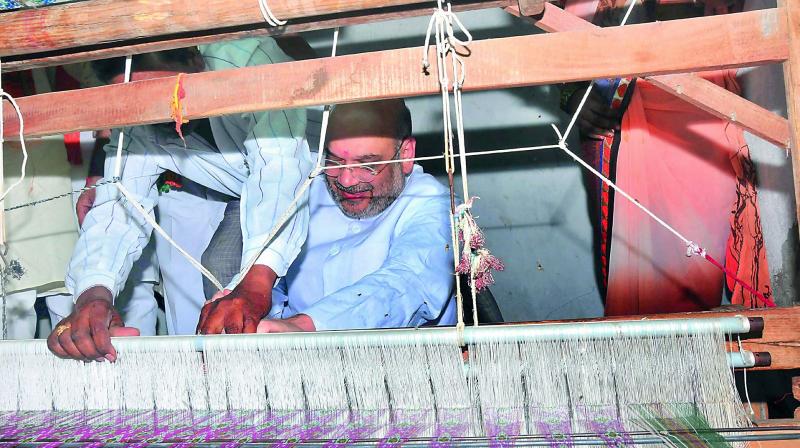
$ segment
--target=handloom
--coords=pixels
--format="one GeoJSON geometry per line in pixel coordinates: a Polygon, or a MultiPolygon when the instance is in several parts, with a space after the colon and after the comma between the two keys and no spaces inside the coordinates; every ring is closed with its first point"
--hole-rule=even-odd
{"type": "Polygon", "coordinates": [[[633,443],[636,433],[649,436],[653,418],[693,418],[707,422],[706,428],[744,428],[748,421],[736,393],[729,366],[752,367],[756,358],[748,351],[725,355],[725,337],[760,330],[761,320],[737,316],[720,318],[647,320],[468,327],[462,334],[468,357],[465,361],[458,329],[446,328],[351,331],[296,334],[120,338],[113,340],[120,356],[116,363],[90,363],[54,358],[43,341],[0,341],[0,440],[118,442],[187,440],[255,442],[280,441],[393,440],[426,439],[443,442],[474,437],[501,442],[529,436],[566,440],[576,434],[589,434],[622,444],[633,443]]]}
{"type": "MultiPolygon", "coordinates": [[[[273,443],[286,446],[307,442],[333,446],[369,441],[392,447],[401,443],[502,445],[517,444],[619,446],[655,442],[672,446],[721,446],[747,437],[739,435],[748,422],[732,382],[730,367],[752,367],[757,357],[742,350],[726,356],[726,335],[752,331],[746,318],[622,322],[439,329],[398,330],[287,335],[122,339],[113,341],[120,354],[118,364],[86,364],[55,359],[41,342],[3,342],[0,347],[0,441],[22,442],[217,443],[273,443]],[[462,346],[468,349],[468,362],[464,362],[462,346]]],[[[351,77],[346,85],[381,86],[363,88],[360,99],[421,94],[452,91],[456,97],[456,121],[460,121],[460,89],[464,80],[455,76],[456,64],[453,58],[454,80],[452,87],[440,81],[435,90],[410,83],[391,90],[391,80],[361,83],[351,77]]],[[[477,70],[480,89],[541,82],[514,67],[514,59],[501,70],[477,70]],[[518,81],[527,75],[534,81],[518,81]]],[[[323,87],[293,100],[292,105],[327,104],[360,98],[342,98],[323,87]]],[[[217,112],[193,108],[201,74],[186,76],[187,108],[191,120],[217,112]]],[[[463,125],[457,124],[459,151],[454,156],[452,139],[444,158],[451,166],[457,156],[464,170],[463,125]]],[[[285,17],[285,1],[258,2],[264,16],[285,17]]],[[[151,122],[168,119],[168,111],[156,111],[135,119],[151,122]]],[[[34,132],[57,130],[42,117],[33,120],[34,132]]],[[[733,66],[767,60],[754,50],[747,60],[729,61],[733,66]]],[[[159,82],[137,83],[140,93],[159,82]]],[[[335,63],[321,72],[336,77],[335,63]]],[[[261,104],[252,108],[274,107],[278,103],[261,104]]],[[[123,118],[103,124],[120,126],[123,118]]],[[[105,120],[114,114],[93,114],[105,120]]],[[[623,74],[648,72],[637,68],[623,74]]],[[[176,82],[167,81],[170,93],[176,82]]],[[[369,72],[361,63],[359,73],[369,72]]]]}

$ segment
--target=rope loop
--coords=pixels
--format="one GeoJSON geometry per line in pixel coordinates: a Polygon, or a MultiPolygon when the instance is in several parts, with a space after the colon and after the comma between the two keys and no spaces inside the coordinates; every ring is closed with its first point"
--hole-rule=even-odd
{"type": "Polygon", "coordinates": [[[696,243],[690,240],[687,244],[686,255],[687,257],[691,257],[694,255],[698,255],[702,257],[702,258],[706,258],[707,253],[706,250],[696,243]]]}
{"type": "Polygon", "coordinates": [[[271,10],[268,4],[268,0],[258,0],[260,10],[264,19],[269,25],[274,27],[287,25],[287,21],[281,20],[276,17],[271,10]]]}

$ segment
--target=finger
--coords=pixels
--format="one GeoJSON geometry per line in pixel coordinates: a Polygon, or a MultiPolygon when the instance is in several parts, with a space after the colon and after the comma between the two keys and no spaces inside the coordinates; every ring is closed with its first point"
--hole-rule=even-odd
{"type": "Polygon", "coordinates": [[[232,312],[227,314],[224,324],[225,334],[241,334],[244,326],[243,319],[243,315],[238,312],[232,312]]]}
{"type": "Polygon", "coordinates": [[[67,329],[60,334],[57,338],[60,345],[66,353],[68,358],[79,360],[86,360],[84,356],[76,346],[72,340],[71,330],[67,329]]]}
{"type": "MultiPolygon", "coordinates": [[[[225,319],[227,312],[226,307],[215,306],[213,310],[209,312],[200,329],[200,334],[221,334],[224,328],[225,319]]],[[[221,302],[215,302],[211,305],[217,305],[221,302]]]]}
{"type": "Polygon", "coordinates": [[[258,323],[257,328],[257,333],[271,333],[273,328],[273,322],[269,320],[262,320],[258,323]]]}
{"type": "Polygon", "coordinates": [[[135,337],[140,336],[140,329],[133,327],[113,327],[109,329],[110,337],[135,337]]]}
{"type": "Polygon", "coordinates": [[[243,331],[241,332],[248,334],[257,332],[259,321],[251,319],[246,318],[244,321],[243,331]]]}
{"type": "Polygon", "coordinates": [[[50,351],[60,358],[69,358],[68,354],[63,348],[60,344],[58,340],[58,335],[57,337],[56,332],[54,329],[48,337],[47,341],[47,345],[50,351]]]}
{"type": "Polygon", "coordinates": [[[196,330],[196,334],[203,334],[201,332],[205,325],[207,318],[210,313],[212,309],[216,307],[216,304],[213,302],[208,302],[202,307],[196,330]]]}
{"type": "Polygon", "coordinates": [[[74,344],[83,356],[85,360],[94,361],[102,356],[97,349],[92,338],[90,325],[87,321],[86,323],[79,323],[73,326],[71,334],[71,338],[74,344]]]}
{"type": "Polygon", "coordinates": [[[123,327],[124,323],[118,311],[114,308],[112,308],[111,311],[111,318],[108,327],[109,329],[117,327],[123,327]]]}
{"type": "Polygon", "coordinates": [[[231,293],[231,290],[227,289],[223,289],[223,290],[217,292],[212,296],[211,301],[215,301],[231,293]]]}
{"type": "Polygon", "coordinates": [[[110,362],[114,362],[117,357],[116,351],[111,342],[111,336],[108,328],[105,323],[99,320],[93,320],[90,327],[92,339],[92,341],[100,356],[94,359],[101,362],[106,359],[110,362]]]}

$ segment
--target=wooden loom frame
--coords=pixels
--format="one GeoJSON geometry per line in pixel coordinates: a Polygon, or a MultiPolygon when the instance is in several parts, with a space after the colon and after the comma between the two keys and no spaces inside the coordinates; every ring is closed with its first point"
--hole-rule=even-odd
{"type": "MultiPolygon", "coordinates": [[[[601,29],[541,0],[452,0],[457,10],[499,7],[553,34],[482,40],[473,43],[468,61],[469,75],[463,90],[472,91],[612,77],[643,76],[659,87],[784,149],[800,147],[800,0],[787,0],[779,8],[743,13],[601,29]],[[784,63],[788,120],[687,72],[766,64],[784,63]],[[615,60],[598,62],[593,56],[612,44],[621,51],[615,60]],[[662,42],[661,46],[648,45],[653,41],[662,42]]],[[[0,54],[5,72],[186,46],[257,35],[278,34],[430,14],[431,0],[269,0],[275,16],[291,21],[286,27],[271,28],[264,24],[256,1],[242,3],[231,9],[228,0],[92,0],[0,14],[0,54]],[[127,20],[131,26],[119,26],[120,20],[127,20]]],[[[436,77],[423,75],[420,68],[422,48],[418,47],[189,75],[184,77],[186,117],[192,119],[251,111],[436,94],[440,91],[436,77]]],[[[79,130],[93,130],[170,121],[169,98],[176,81],[171,77],[118,85],[38,95],[17,99],[25,118],[25,136],[39,136],[79,130]]],[[[772,352],[772,369],[800,369],[800,307],[744,312],[765,318],[765,332],[743,341],[745,350],[772,352]]],[[[5,139],[17,139],[19,123],[10,105],[4,103],[5,139]]],[[[797,210],[800,217],[800,156],[793,154],[792,162],[797,210]]],[[[681,316],[704,317],[720,313],[695,313],[681,316]]],[[[800,399],[800,380],[795,393],[800,399]]]]}

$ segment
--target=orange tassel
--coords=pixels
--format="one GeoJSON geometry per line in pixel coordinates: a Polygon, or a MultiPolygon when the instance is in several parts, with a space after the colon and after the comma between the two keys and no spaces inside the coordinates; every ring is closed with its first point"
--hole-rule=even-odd
{"type": "Polygon", "coordinates": [[[173,91],[171,103],[171,117],[175,122],[175,129],[182,141],[186,144],[181,128],[182,124],[188,123],[190,121],[184,118],[183,113],[183,107],[182,100],[187,96],[183,87],[183,79],[184,73],[179,73],[177,77],[176,83],[173,91]]]}

